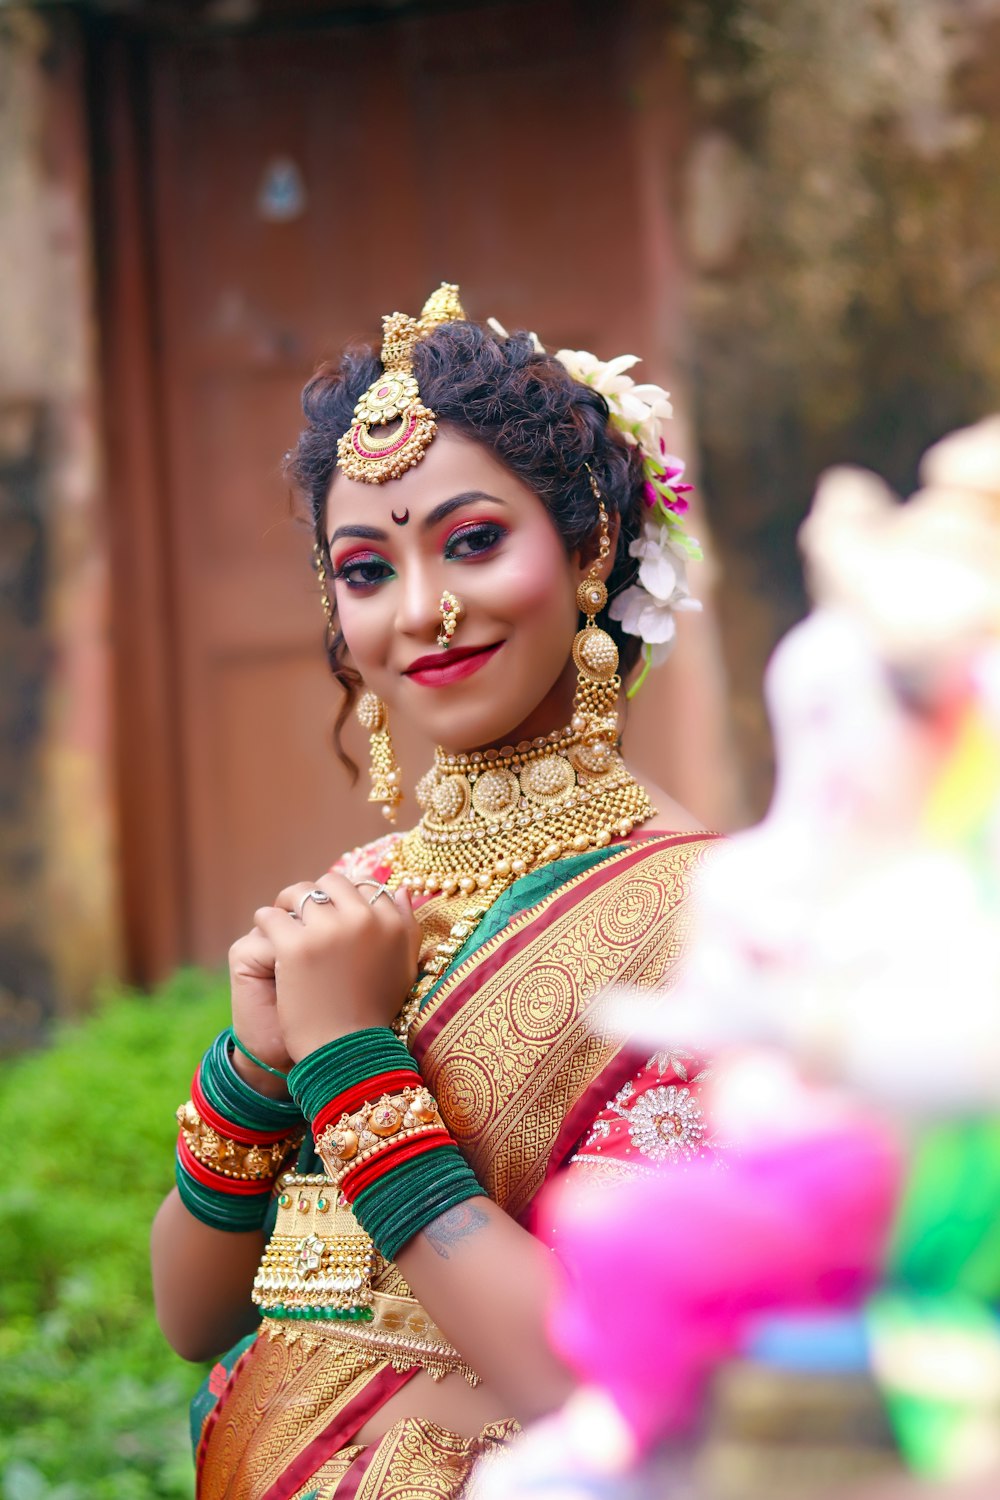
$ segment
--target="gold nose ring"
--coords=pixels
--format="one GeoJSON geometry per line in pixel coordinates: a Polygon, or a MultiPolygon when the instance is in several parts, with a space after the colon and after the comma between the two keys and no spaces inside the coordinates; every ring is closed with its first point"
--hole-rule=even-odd
{"type": "Polygon", "coordinates": [[[441,626],[435,641],[439,647],[445,648],[450,645],[458,625],[465,612],[462,602],[452,593],[446,590],[442,594],[439,604],[439,610],[441,621],[441,626]]]}

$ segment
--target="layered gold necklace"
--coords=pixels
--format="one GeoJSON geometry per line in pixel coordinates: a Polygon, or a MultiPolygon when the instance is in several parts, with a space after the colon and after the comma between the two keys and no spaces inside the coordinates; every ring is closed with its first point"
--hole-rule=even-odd
{"type": "Polygon", "coordinates": [[[462,754],[436,753],[435,764],[419,783],[416,795],[424,811],[419,823],[399,840],[391,855],[390,885],[433,897],[418,913],[429,940],[422,955],[422,976],[412,990],[396,1027],[405,1036],[423,1000],[503,888],[529,871],[566,856],[610,845],[650,818],[655,810],[646,792],[626,768],[615,742],[593,739],[589,717],[577,714],[571,726],[514,746],[462,754]]]}

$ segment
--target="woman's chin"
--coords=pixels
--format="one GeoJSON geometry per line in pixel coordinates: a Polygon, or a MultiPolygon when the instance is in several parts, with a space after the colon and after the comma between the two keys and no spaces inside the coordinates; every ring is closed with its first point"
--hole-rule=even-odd
{"type": "Polygon", "coordinates": [[[493,667],[506,652],[498,652],[496,658],[469,678],[437,688],[413,682],[406,684],[398,702],[399,715],[422,736],[453,754],[493,746],[501,746],[548,732],[567,723],[572,711],[572,684],[566,692],[561,691],[558,678],[541,700],[527,692],[511,693],[511,684],[544,678],[536,660],[530,669],[510,658],[504,665],[508,669],[498,675],[493,667]]]}

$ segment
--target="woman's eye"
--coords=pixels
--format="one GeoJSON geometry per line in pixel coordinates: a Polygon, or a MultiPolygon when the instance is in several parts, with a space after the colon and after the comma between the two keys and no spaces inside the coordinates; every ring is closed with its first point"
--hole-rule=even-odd
{"type": "Polygon", "coordinates": [[[349,589],[363,589],[375,586],[393,576],[393,570],[384,559],[375,555],[350,558],[336,568],[333,575],[336,582],[343,582],[349,589]]]}
{"type": "Polygon", "coordinates": [[[474,557],[487,553],[499,543],[506,534],[505,528],[495,522],[485,522],[468,526],[457,531],[449,537],[444,550],[445,557],[449,559],[474,557]]]}

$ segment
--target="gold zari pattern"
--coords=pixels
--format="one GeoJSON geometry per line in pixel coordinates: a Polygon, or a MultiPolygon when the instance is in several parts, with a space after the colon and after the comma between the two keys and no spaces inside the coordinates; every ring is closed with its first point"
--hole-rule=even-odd
{"type": "Polygon", "coordinates": [[[471,977],[489,969],[491,956],[522,926],[531,927],[531,909],[487,942],[447,977],[416,1019],[410,1039],[422,1071],[458,1144],[492,1198],[517,1218],[540,1187],[558,1130],[592,1080],[600,1075],[622,1044],[605,1022],[600,995],[613,983],[649,990],[669,985],[680,962],[693,912],[691,896],[697,870],[718,841],[709,836],[657,849],[615,880],[614,865],[634,857],[634,848],[609,857],[601,872],[607,880],[586,897],[581,892],[593,878],[593,871],[575,877],[550,902],[560,909],[535,939],[518,947],[489,979],[474,984],[471,977]],[[425,1053],[420,1052],[420,1032],[433,1020],[437,1030],[425,1053]],[[463,1002],[452,1009],[449,999],[461,986],[463,1002]],[[440,1011],[452,1012],[438,1029],[436,1018],[440,1011]]]}
{"type": "MultiPolygon", "coordinates": [[[[374,1453],[353,1494],[356,1500],[456,1500],[463,1492],[475,1464],[496,1458],[521,1429],[515,1420],[490,1423],[474,1438],[465,1438],[426,1419],[407,1417],[399,1421],[376,1443],[374,1453]]],[[[339,1482],[347,1476],[356,1458],[367,1451],[359,1445],[345,1450],[320,1471],[300,1495],[312,1494],[318,1480],[317,1500],[337,1500],[339,1482]]]]}
{"type": "Polygon", "coordinates": [[[388,1363],[396,1371],[405,1371],[418,1364],[437,1382],[449,1374],[460,1374],[474,1387],[481,1380],[413,1297],[374,1291],[369,1304],[373,1315],[371,1320],[361,1323],[343,1323],[338,1320],[309,1321],[306,1325],[270,1319],[264,1330],[269,1338],[279,1337],[294,1342],[302,1338],[311,1346],[326,1341],[349,1345],[362,1364],[370,1368],[388,1363]]]}

